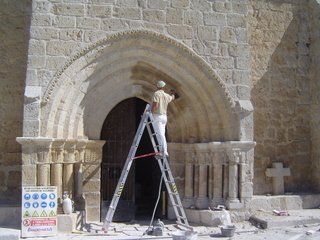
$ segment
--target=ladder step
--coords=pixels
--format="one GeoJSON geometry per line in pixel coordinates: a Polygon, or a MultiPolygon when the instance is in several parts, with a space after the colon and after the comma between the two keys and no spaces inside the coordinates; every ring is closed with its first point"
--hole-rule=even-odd
{"type": "Polygon", "coordinates": [[[176,182],[168,180],[168,181],[165,182],[172,184],[176,184],[174,183],[176,182]]]}
{"type": "Polygon", "coordinates": [[[172,206],[176,207],[183,208],[183,206],[178,204],[172,204],[172,206]]]}
{"type": "Polygon", "coordinates": [[[176,196],[180,194],[172,192],[169,192],[169,194],[173,195],[177,195],[176,196]]]}

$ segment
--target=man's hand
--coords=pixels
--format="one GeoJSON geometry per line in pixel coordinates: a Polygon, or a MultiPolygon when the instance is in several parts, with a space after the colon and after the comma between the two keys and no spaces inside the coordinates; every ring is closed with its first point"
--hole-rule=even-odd
{"type": "Polygon", "coordinates": [[[170,95],[172,95],[176,98],[174,99],[178,99],[180,97],[176,91],[172,89],[170,91],[170,95]]]}

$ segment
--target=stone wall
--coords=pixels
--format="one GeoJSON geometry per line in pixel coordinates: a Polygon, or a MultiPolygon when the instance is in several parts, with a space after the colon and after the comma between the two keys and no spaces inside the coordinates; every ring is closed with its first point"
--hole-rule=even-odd
{"type": "Polygon", "coordinates": [[[0,64],[0,205],[4,204],[19,205],[21,196],[20,197],[21,175],[20,167],[21,161],[21,149],[19,145],[14,139],[18,136],[22,136],[23,106],[23,96],[27,64],[29,29],[31,10],[31,0],[2,0],[0,10],[0,64]]]}
{"type": "Polygon", "coordinates": [[[320,122],[320,78],[319,80],[320,72],[320,47],[319,49],[320,43],[320,1],[316,0],[312,0],[309,5],[310,9],[310,15],[311,21],[310,25],[311,41],[311,69],[310,73],[311,89],[312,100],[311,107],[311,125],[312,157],[312,165],[314,180],[314,186],[317,191],[320,191],[320,177],[319,173],[320,169],[320,128],[319,130],[320,122]]]}
{"type": "Polygon", "coordinates": [[[310,61],[309,17],[306,4],[302,1],[288,0],[280,1],[252,0],[249,17],[249,23],[253,87],[252,92],[252,100],[255,108],[254,115],[254,139],[257,143],[255,150],[255,173],[254,184],[255,194],[263,194],[272,192],[272,185],[271,178],[266,178],[265,173],[266,168],[271,166],[272,162],[282,161],[285,167],[291,167],[291,176],[285,178],[285,192],[310,191],[311,185],[310,165],[311,161],[310,150],[310,114],[309,110],[311,106],[309,73],[310,61]]]}
{"type": "Polygon", "coordinates": [[[318,5],[316,0],[310,1],[311,23],[309,26],[308,5],[296,0],[251,0],[235,1],[221,0],[217,1],[201,0],[82,0],[76,1],[39,0],[1,0],[0,19],[7,23],[0,26],[1,37],[0,94],[0,203],[20,199],[18,188],[21,182],[20,170],[21,160],[21,150],[14,137],[22,136],[23,98],[25,79],[28,86],[40,87],[25,100],[34,102],[29,109],[25,109],[25,120],[30,129],[25,129],[25,134],[32,128],[39,128],[39,113],[40,97],[55,73],[75,53],[112,33],[133,29],[147,29],[170,36],[186,44],[207,62],[227,85],[233,99],[250,99],[251,94],[255,109],[254,119],[256,148],[255,155],[255,194],[271,193],[271,180],[265,177],[265,170],[272,162],[281,161],[292,170],[292,176],[286,179],[286,191],[310,190],[311,177],[309,173],[311,160],[310,149],[310,138],[313,142],[312,154],[314,169],[320,169],[318,161],[320,153],[317,147],[320,134],[317,129],[319,116],[317,112],[319,105],[317,94],[319,87],[317,77],[319,34],[317,16],[318,5]],[[312,60],[311,69],[311,84],[309,79],[310,55],[312,60]],[[308,110],[310,105],[313,109],[312,121],[308,110]],[[250,81],[250,71],[252,67],[252,81],[250,81]],[[314,95],[311,101],[311,88],[314,95]],[[313,128],[310,134],[310,123],[313,128]]]}
{"type": "Polygon", "coordinates": [[[204,0],[105,0],[79,1],[55,1],[33,0],[33,13],[31,31],[27,85],[40,86],[45,88],[57,69],[61,67],[69,57],[82,48],[105,37],[111,33],[133,29],[146,29],[165,34],[183,42],[205,59],[217,72],[220,77],[227,83],[234,98],[250,99],[249,80],[250,71],[249,60],[249,52],[246,25],[247,1],[231,2],[226,0],[216,2],[204,0]]]}

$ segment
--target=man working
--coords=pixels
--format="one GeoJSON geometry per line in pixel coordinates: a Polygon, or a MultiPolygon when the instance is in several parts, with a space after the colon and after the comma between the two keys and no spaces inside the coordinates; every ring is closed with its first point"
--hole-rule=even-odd
{"type": "Polygon", "coordinates": [[[155,131],[159,133],[163,143],[163,150],[165,155],[168,156],[167,145],[165,134],[165,129],[167,121],[167,107],[169,103],[175,99],[175,93],[172,89],[170,93],[170,94],[165,93],[163,89],[165,87],[166,83],[163,81],[158,81],[156,85],[157,86],[157,90],[154,94],[152,98],[152,107],[151,111],[152,111],[154,117],[154,121],[155,131]]]}

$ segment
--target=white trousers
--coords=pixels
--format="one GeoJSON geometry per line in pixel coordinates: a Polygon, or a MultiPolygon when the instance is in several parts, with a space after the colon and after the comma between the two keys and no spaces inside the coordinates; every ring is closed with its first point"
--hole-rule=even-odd
{"type": "Polygon", "coordinates": [[[164,153],[166,155],[168,155],[167,147],[167,143],[165,135],[167,120],[167,115],[155,114],[153,114],[154,120],[154,124],[155,130],[160,136],[162,141],[164,153]]]}

